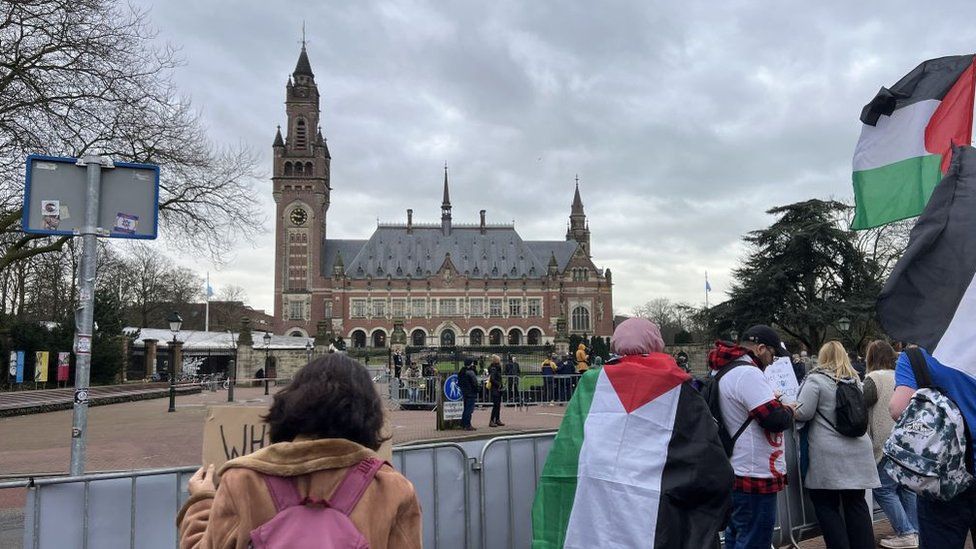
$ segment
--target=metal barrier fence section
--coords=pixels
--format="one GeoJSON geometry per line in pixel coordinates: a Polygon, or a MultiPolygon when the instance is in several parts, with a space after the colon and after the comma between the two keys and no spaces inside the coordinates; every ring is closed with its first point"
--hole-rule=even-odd
{"type": "Polygon", "coordinates": [[[469,548],[468,536],[473,508],[470,504],[469,489],[469,466],[466,452],[459,445],[452,443],[442,443],[395,450],[393,457],[393,466],[413,483],[423,511],[423,546],[435,549],[446,548],[469,548]]]}
{"type": "Polygon", "coordinates": [[[554,438],[554,434],[503,437],[490,440],[482,449],[480,482],[481,504],[480,520],[481,548],[522,548],[531,546],[531,510],[537,483],[554,438]]]}

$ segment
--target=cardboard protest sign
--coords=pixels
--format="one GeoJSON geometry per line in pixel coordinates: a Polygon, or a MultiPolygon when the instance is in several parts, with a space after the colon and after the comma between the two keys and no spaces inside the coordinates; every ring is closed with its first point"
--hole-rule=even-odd
{"type": "Polygon", "coordinates": [[[765,369],[765,375],[775,391],[779,391],[782,395],[780,399],[783,403],[791,403],[796,401],[799,387],[792,365],[790,357],[781,357],[765,369]]]}
{"type": "MultiPolygon", "coordinates": [[[[268,408],[263,406],[215,406],[209,408],[204,424],[202,464],[213,464],[218,468],[225,462],[234,458],[252,453],[270,444],[270,436],[269,427],[260,418],[268,413],[268,408]]],[[[379,456],[388,461],[392,461],[392,444],[388,440],[379,450],[379,456]]]]}

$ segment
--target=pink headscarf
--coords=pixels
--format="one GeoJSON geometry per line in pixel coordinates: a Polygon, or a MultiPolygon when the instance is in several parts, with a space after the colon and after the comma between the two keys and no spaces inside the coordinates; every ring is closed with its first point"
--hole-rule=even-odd
{"type": "Polygon", "coordinates": [[[664,351],[664,342],[659,327],[649,320],[642,318],[630,318],[621,323],[614,331],[611,341],[611,351],[620,356],[633,355],[640,355],[664,351]]]}

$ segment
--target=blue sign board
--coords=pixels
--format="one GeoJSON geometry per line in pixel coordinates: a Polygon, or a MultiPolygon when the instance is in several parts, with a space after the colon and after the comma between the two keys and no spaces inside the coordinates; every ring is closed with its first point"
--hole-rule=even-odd
{"type": "Polygon", "coordinates": [[[20,384],[24,382],[25,356],[25,351],[16,351],[16,383],[20,384]]]}
{"type": "Polygon", "coordinates": [[[453,374],[446,378],[444,386],[444,394],[446,399],[450,401],[459,401],[462,397],[457,374],[453,374]]]}

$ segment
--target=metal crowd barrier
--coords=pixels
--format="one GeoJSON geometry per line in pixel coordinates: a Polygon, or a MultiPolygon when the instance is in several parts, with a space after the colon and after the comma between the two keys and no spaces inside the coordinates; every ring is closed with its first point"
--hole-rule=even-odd
{"type": "MultiPolygon", "coordinates": [[[[534,373],[515,376],[503,376],[503,385],[501,393],[503,405],[520,406],[550,404],[565,404],[570,400],[580,377],[580,374],[546,376],[534,373]]],[[[379,384],[388,383],[389,399],[406,407],[432,407],[436,405],[438,382],[437,376],[409,377],[404,372],[399,379],[385,373],[374,377],[374,381],[379,384]]],[[[479,385],[478,404],[490,405],[491,401],[490,391],[485,388],[486,377],[482,374],[478,379],[479,385]]]]}
{"type": "MultiPolygon", "coordinates": [[[[424,548],[509,549],[528,547],[531,540],[531,508],[538,480],[556,434],[552,433],[496,437],[486,441],[451,442],[394,448],[393,465],[412,482],[422,505],[424,548]]],[[[28,488],[23,539],[25,549],[126,547],[176,548],[175,514],[187,497],[186,482],[196,467],[175,468],[86,475],[79,477],[52,477],[0,483],[0,488],[28,488]]],[[[798,542],[818,534],[816,520],[802,484],[796,433],[792,429],[783,435],[790,482],[779,495],[777,521],[773,540],[776,546],[798,547],[798,542]]]]}

